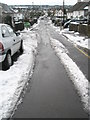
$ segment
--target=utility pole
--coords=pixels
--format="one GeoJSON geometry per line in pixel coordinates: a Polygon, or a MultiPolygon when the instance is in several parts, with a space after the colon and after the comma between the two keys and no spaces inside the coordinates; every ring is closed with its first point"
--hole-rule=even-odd
{"type": "Polygon", "coordinates": [[[88,12],[88,23],[90,26],[90,0],[89,2],[88,5],[89,3],[88,12]]]}
{"type": "Polygon", "coordinates": [[[34,11],[34,2],[32,2],[32,8],[34,11]]]}
{"type": "Polygon", "coordinates": [[[64,21],[64,0],[63,1],[63,23],[64,21]]]}
{"type": "Polygon", "coordinates": [[[0,24],[2,21],[2,7],[0,5],[0,24]]]}

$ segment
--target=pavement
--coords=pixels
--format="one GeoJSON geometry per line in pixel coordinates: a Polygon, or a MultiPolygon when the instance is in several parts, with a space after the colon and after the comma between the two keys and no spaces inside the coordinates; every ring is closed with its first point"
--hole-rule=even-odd
{"type": "MultiPolygon", "coordinates": [[[[85,111],[76,90],[70,79],[70,77],[68,76],[64,67],[60,61],[51,47],[50,42],[50,35],[52,31],[52,28],[50,32],[49,33],[49,28],[47,24],[47,20],[46,22],[42,20],[37,31],[39,33],[40,37],[38,49],[38,54],[36,58],[36,63],[33,75],[31,79],[29,85],[28,83],[27,89],[25,93],[25,95],[21,104],[18,106],[16,111],[14,111],[14,116],[13,114],[12,118],[88,118],[88,114],[85,111]]],[[[60,34],[59,38],[63,40],[62,36],[60,34]]],[[[52,34],[55,36],[54,31],[52,34]]]]}

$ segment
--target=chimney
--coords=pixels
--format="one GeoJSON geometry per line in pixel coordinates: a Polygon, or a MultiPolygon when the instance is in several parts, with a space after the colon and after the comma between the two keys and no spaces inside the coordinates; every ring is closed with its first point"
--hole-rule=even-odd
{"type": "Polygon", "coordinates": [[[77,2],[81,2],[81,0],[77,0],[77,2]]]}

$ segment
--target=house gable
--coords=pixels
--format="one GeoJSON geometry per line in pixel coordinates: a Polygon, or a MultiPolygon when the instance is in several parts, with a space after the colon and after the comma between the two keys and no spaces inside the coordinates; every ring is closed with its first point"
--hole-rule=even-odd
{"type": "Polygon", "coordinates": [[[71,9],[72,13],[74,11],[79,11],[84,10],[85,7],[88,6],[88,2],[79,2],[75,4],[71,9]]]}

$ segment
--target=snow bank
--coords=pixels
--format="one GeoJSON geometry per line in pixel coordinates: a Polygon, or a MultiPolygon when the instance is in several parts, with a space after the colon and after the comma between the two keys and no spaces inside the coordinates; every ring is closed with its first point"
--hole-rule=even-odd
{"type": "Polygon", "coordinates": [[[77,32],[71,31],[68,30],[70,29],[63,29],[65,30],[61,30],[60,33],[61,34],[65,35],[68,39],[69,41],[76,45],[78,45],[84,48],[90,49],[90,38],[86,38],[86,36],[79,36],[81,35],[77,32]]]}
{"type": "Polygon", "coordinates": [[[67,54],[68,51],[66,49],[62,43],[61,43],[57,40],[51,38],[50,41],[51,39],[51,45],[53,49],[54,49],[57,54],[57,55],[60,59],[68,73],[76,88],[78,92],[81,97],[81,99],[84,104],[85,109],[88,110],[89,110],[89,102],[88,104],[89,100],[89,95],[88,88],[89,90],[88,86],[89,88],[89,83],[85,76],[84,75],[78,67],[74,61],[73,63],[73,61],[67,54]]]}
{"type": "Polygon", "coordinates": [[[24,53],[20,56],[19,57],[17,61],[13,63],[15,64],[14,65],[10,67],[10,69],[6,71],[1,71],[0,69],[0,119],[4,118],[8,118],[8,115],[9,117],[11,111],[12,111],[14,106],[17,101],[20,94],[23,88],[23,87],[28,80],[28,76],[29,77],[32,70],[32,69],[34,62],[34,53],[36,53],[37,43],[37,34],[34,32],[29,31],[31,30],[24,30],[22,34],[21,32],[21,36],[23,37],[24,41],[24,53]]]}
{"type": "Polygon", "coordinates": [[[70,41],[76,45],[78,45],[84,48],[90,49],[89,43],[90,41],[90,39],[86,39],[85,37],[79,36],[78,35],[76,32],[74,35],[69,34],[65,34],[63,33],[68,39],[70,41]]]}
{"type": "Polygon", "coordinates": [[[79,36],[81,35],[77,32],[73,31],[69,31],[69,28],[63,29],[59,27],[55,27],[52,23],[51,25],[55,30],[57,32],[60,34],[65,35],[68,39],[69,41],[76,45],[78,45],[84,48],[90,49],[90,38],[86,38],[86,36],[79,36]]]}
{"type": "Polygon", "coordinates": [[[55,27],[52,23],[51,26],[52,27],[54,28],[56,32],[60,32],[60,27],[55,27]]]}

